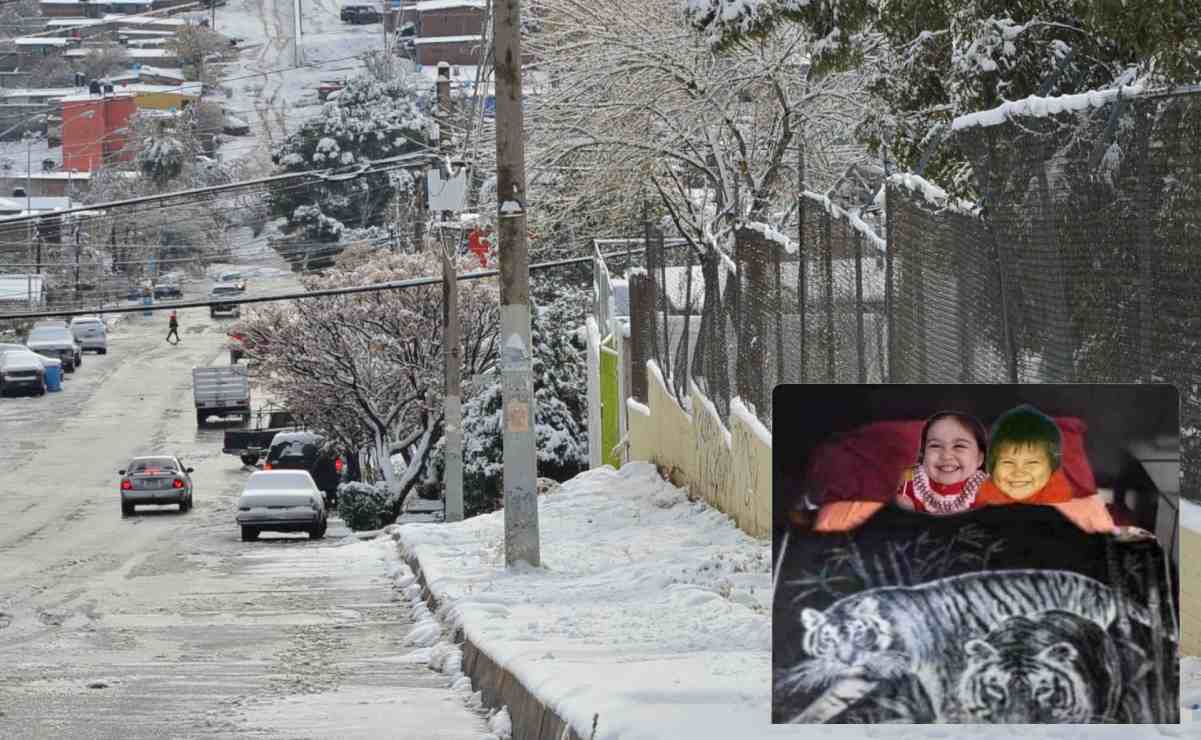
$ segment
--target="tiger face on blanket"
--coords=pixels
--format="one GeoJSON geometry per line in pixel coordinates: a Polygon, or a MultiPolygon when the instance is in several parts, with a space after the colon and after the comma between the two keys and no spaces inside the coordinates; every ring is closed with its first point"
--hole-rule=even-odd
{"type": "Polygon", "coordinates": [[[1092,621],[1067,612],[1049,611],[1029,617],[1013,617],[984,637],[970,641],[965,645],[966,665],[960,677],[957,695],[961,721],[1021,723],[1026,724],[1116,722],[1122,682],[1122,667],[1117,648],[1112,637],[1092,621]]]}
{"type": "MultiPolygon", "coordinates": [[[[807,659],[784,674],[781,683],[787,688],[799,688],[810,691],[847,679],[878,681],[911,675],[915,677],[929,698],[935,721],[948,721],[957,688],[956,681],[965,660],[964,647],[970,640],[983,637],[1013,618],[1057,610],[1089,621],[1104,631],[1120,617],[1123,604],[1114,590],[1096,580],[1069,571],[1015,570],[959,575],[911,587],[885,587],[872,589],[841,599],[823,611],[803,609],[801,617],[805,631],[802,647],[807,659]]],[[[1145,624],[1150,622],[1146,611],[1134,605],[1125,606],[1128,615],[1145,624]]]]}

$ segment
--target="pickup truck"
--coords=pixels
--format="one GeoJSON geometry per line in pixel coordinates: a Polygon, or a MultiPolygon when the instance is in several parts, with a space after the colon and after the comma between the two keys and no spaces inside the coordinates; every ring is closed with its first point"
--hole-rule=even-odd
{"type": "Polygon", "coordinates": [[[193,387],[198,427],[203,427],[210,415],[224,416],[237,415],[241,416],[244,424],[251,418],[249,381],[246,367],[239,365],[193,368],[193,387]]]}
{"type": "Polygon", "coordinates": [[[271,442],[277,433],[288,431],[299,431],[296,420],[289,411],[281,409],[269,409],[265,408],[258,411],[255,429],[227,430],[224,435],[223,453],[238,455],[245,465],[254,465],[267,454],[271,442]]]}

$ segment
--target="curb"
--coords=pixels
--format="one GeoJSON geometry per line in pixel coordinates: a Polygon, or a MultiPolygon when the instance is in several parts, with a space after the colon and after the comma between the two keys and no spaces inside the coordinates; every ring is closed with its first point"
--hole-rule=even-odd
{"type": "MultiPolygon", "coordinates": [[[[498,666],[493,659],[463,635],[460,630],[453,637],[463,653],[463,673],[471,679],[473,690],[480,691],[484,705],[492,709],[507,705],[512,724],[512,737],[524,740],[584,740],[556,713],[545,705],[509,671],[498,666]]],[[[423,599],[435,615],[440,605],[429,588],[417,558],[407,556],[402,552],[401,557],[416,577],[423,599]]]]}

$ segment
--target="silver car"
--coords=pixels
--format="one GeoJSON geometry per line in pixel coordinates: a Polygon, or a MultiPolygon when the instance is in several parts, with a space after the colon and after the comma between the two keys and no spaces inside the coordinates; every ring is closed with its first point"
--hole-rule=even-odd
{"type": "Polygon", "coordinates": [[[122,478],[120,483],[121,509],[123,515],[132,515],[139,504],[178,504],[180,512],[191,510],[193,503],[193,485],[190,476],[194,468],[186,467],[176,456],[145,456],[133,458],[125,468],[118,471],[122,478]]]}
{"type": "Polygon", "coordinates": [[[21,345],[0,344],[0,396],[20,391],[25,391],[34,395],[45,395],[46,389],[44,363],[41,357],[21,345]]]}
{"type": "Polygon", "coordinates": [[[82,351],[93,350],[100,354],[107,354],[107,328],[103,320],[94,316],[80,316],[72,319],[70,327],[76,339],[81,345],[82,351]]]}
{"type": "Polygon", "coordinates": [[[255,541],[261,531],[290,532],[307,531],[312,539],[324,538],[327,526],[327,515],[322,494],[311,475],[305,470],[272,470],[255,472],[248,479],[238,501],[237,523],[241,528],[242,541],[255,541]]]}
{"type": "Polygon", "coordinates": [[[65,323],[60,326],[35,326],[31,331],[25,343],[30,350],[39,354],[61,359],[64,372],[71,373],[81,364],[82,347],[65,323]]]}

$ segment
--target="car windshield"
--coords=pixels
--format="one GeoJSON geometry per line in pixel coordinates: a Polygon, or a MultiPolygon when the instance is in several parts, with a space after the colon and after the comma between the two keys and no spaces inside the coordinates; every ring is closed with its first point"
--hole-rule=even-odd
{"type": "Polygon", "coordinates": [[[296,489],[312,489],[311,478],[306,473],[300,472],[292,473],[284,472],[265,474],[266,475],[254,474],[247,481],[245,491],[254,491],[285,490],[296,489]]]}
{"type": "Polygon", "coordinates": [[[144,458],[133,460],[127,469],[127,474],[154,474],[160,472],[176,472],[178,468],[175,462],[172,458],[162,457],[155,457],[151,458],[144,458]]]}
{"type": "Polygon", "coordinates": [[[220,279],[223,281],[235,281],[240,279],[240,273],[232,272],[222,274],[220,279]]]}
{"type": "Polygon", "coordinates": [[[62,340],[67,338],[65,330],[57,327],[45,327],[41,328],[36,328],[29,334],[29,341],[51,341],[62,340]]]}
{"type": "Polygon", "coordinates": [[[236,287],[232,286],[219,286],[212,289],[212,294],[217,295],[231,294],[239,292],[236,287]]]}

